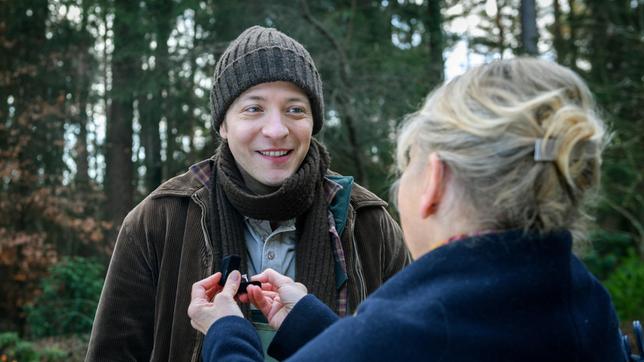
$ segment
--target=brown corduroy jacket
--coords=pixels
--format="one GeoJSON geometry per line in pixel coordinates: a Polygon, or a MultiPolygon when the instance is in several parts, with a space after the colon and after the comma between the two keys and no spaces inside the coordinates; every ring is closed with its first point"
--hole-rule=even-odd
{"type": "MultiPolygon", "coordinates": [[[[192,328],[187,313],[193,283],[215,272],[209,224],[209,190],[192,174],[188,172],[164,183],[130,212],[123,222],[108,271],[93,327],[86,361],[199,361],[203,335],[192,328]]],[[[352,255],[347,258],[349,312],[353,312],[359,303],[386,280],[410,262],[409,254],[403,242],[401,230],[385,209],[386,203],[364,188],[354,184],[352,189],[345,228],[341,236],[343,247],[351,245],[352,255]]]]}

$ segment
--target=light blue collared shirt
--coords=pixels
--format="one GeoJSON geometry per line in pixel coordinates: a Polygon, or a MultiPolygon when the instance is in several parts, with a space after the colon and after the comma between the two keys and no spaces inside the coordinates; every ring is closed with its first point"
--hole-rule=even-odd
{"type": "Polygon", "coordinates": [[[295,280],[295,255],[296,235],[295,219],[280,222],[275,230],[271,229],[270,221],[266,220],[261,220],[244,217],[245,226],[244,231],[246,247],[248,255],[248,277],[257,274],[268,268],[274,269],[278,272],[295,280]]]}

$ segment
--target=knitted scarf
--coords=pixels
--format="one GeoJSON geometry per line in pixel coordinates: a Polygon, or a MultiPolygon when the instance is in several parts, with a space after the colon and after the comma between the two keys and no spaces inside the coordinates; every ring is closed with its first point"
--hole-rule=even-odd
{"type": "Polygon", "coordinates": [[[242,257],[242,274],[247,271],[247,254],[245,245],[243,216],[270,221],[280,221],[296,218],[297,222],[298,240],[296,246],[296,280],[307,286],[309,292],[315,295],[332,309],[336,308],[336,295],[333,251],[329,234],[328,214],[328,204],[324,196],[323,179],[329,164],[329,157],[324,146],[312,139],[308,153],[297,171],[282,184],[279,189],[270,194],[260,195],[255,194],[246,187],[227,142],[222,143],[215,154],[210,193],[212,208],[210,219],[214,255],[215,270],[219,270],[219,265],[223,256],[234,254],[242,257]]]}

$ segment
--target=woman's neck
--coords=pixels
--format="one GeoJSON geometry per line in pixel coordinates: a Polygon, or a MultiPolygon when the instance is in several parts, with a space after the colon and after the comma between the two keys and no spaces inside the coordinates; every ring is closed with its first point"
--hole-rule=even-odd
{"type": "Polygon", "coordinates": [[[471,217],[471,214],[466,213],[462,212],[449,213],[449,215],[441,214],[431,220],[427,225],[428,235],[432,235],[428,239],[423,254],[433,250],[436,248],[452,241],[468,235],[473,235],[487,229],[475,218],[471,217]]]}

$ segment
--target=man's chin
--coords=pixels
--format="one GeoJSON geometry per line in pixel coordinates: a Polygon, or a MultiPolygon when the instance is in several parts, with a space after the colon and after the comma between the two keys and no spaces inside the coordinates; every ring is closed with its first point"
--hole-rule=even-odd
{"type": "Polygon", "coordinates": [[[287,177],[279,176],[281,177],[267,178],[263,179],[265,180],[259,181],[263,184],[268,187],[274,188],[278,188],[289,178],[287,177]]]}

